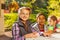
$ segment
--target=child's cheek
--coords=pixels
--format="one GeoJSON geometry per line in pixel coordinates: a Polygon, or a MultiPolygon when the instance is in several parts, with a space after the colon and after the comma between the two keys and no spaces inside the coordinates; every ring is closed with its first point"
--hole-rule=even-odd
{"type": "Polygon", "coordinates": [[[50,21],[50,25],[53,25],[52,21],[51,23],[50,21]]]}

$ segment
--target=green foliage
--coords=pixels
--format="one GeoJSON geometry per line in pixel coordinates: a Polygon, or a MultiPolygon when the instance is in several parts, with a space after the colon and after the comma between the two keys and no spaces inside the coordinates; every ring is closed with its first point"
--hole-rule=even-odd
{"type": "MultiPolygon", "coordinates": [[[[47,10],[47,0],[15,0],[19,5],[20,7],[25,6],[29,7],[33,10],[32,13],[36,14],[40,12],[44,12],[46,16],[48,11],[47,10]]],[[[12,0],[6,0],[7,4],[12,2],[12,0]],[[9,1],[10,1],[10,2],[9,3],[9,1]]]]}
{"type": "Polygon", "coordinates": [[[22,6],[26,6],[32,8],[33,11],[33,13],[37,13],[41,11],[46,11],[47,12],[46,7],[47,7],[47,0],[16,0],[21,8],[22,6]],[[35,10],[38,10],[38,11],[35,11],[35,10]],[[39,10],[38,9],[39,9],[39,10]]]}
{"type": "Polygon", "coordinates": [[[49,0],[48,3],[49,6],[48,7],[47,6],[48,10],[49,15],[54,15],[58,17],[60,16],[60,0],[49,0]]]}
{"type": "MultiPolygon", "coordinates": [[[[47,0],[15,0],[19,5],[20,7],[25,6],[32,8],[33,12],[33,13],[37,13],[41,11],[47,12],[47,8],[46,10],[47,4],[47,0]],[[36,11],[37,10],[39,11],[36,11]]],[[[5,2],[8,7],[9,5],[12,1],[13,0],[6,0],[6,2],[5,2]]],[[[46,15],[46,14],[45,13],[45,15],[46,15]]]]}
{"type": "Polygon", "coordinates": [[[36,22],[36,14],[31,14],[29,19],[32,23],[36,22]]]}
{"type": "Polygon", "coordinates": [[[14,14],[12,13],[10,14],[4,14],[4,25],[5,23],[4,27],[8,29],[11,29],[12,24],[17,20],[17,14],[15,12],[14,14]]]}

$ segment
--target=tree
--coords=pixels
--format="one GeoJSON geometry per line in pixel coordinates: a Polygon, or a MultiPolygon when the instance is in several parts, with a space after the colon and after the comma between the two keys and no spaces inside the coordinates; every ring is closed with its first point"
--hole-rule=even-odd
{"type": "Polygon", "coordinates": [[[9,8],[10,12],[16,12],[17,11],[19,7],[18,3],[14,0],[9,4],[9,8]]]}
{"type": "Polygon", "coordinates": [[[60,17],[60,0],[48,0],[48,6],[47,7],[49,15],[54,15],[58,17],[59,15],[60,17]]]}
{"type": "Polygon", "coordinates": [[[40,12],[43,12],[47,19],[48,15],[47,10],[47,0],[30,0],[28,1],[23,1],[25,2],[21,1],[23,2],[19,5],[23,6],[27,6],[29,7],[34,11],[32,13],[36,14],[40,12]]]}

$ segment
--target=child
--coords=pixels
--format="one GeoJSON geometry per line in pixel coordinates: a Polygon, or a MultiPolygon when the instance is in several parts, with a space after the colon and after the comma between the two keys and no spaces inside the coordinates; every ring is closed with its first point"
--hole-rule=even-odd
{"type": "Polygon", "coordinates": [[[53,16],[50,17],[50,23],[49,21],[48,31],[44,33],[44,36],[51,36],[52,33],[56,32],[57,26],[57,17],[53,15],[53,16]]]}
{"type": "Polygon", "coordinates": [[[21,7],[18,11],[18,18],[20,19],[16,20],[18,21],[13,24],[12,32],[13,40],[25,40],[27,38],[33,38],[31,37],[35,38],[37,36],[35,34],[37,33],[35,32],[32,33],[31,26],[31,22],[28,20],[31,13],[31,9],[28,7],[21,7]]]}
{"type": "Polygon", "coordinates": [[[45,21],[46,23],[46,17],[43,13],[39,13],[38,15],[37,13],[37,19],[36,17],[37,21],[38,22],[34,23],[33,27],[32,25],[33,31],[35,31],[39,33],[39,35],[41,35],[45,32],[46,28],[45,21]]]}

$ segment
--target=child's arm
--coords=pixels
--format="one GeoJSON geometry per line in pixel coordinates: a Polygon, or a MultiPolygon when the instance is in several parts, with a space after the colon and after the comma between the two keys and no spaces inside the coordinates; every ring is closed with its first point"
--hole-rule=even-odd
{"type": "Polygon", "coordinates": [[[51,30],[50,31],[44,32],[43,35],[46,36],[52,36],[50,35],[54,32],[51,30]]]}
{"type": "Polygon", "coordinates": [[[45,35],[43,36],[51,36],[51,35],[54,31],[54,27],[49,27],[47,32],[42,33],[45,35]]]}

